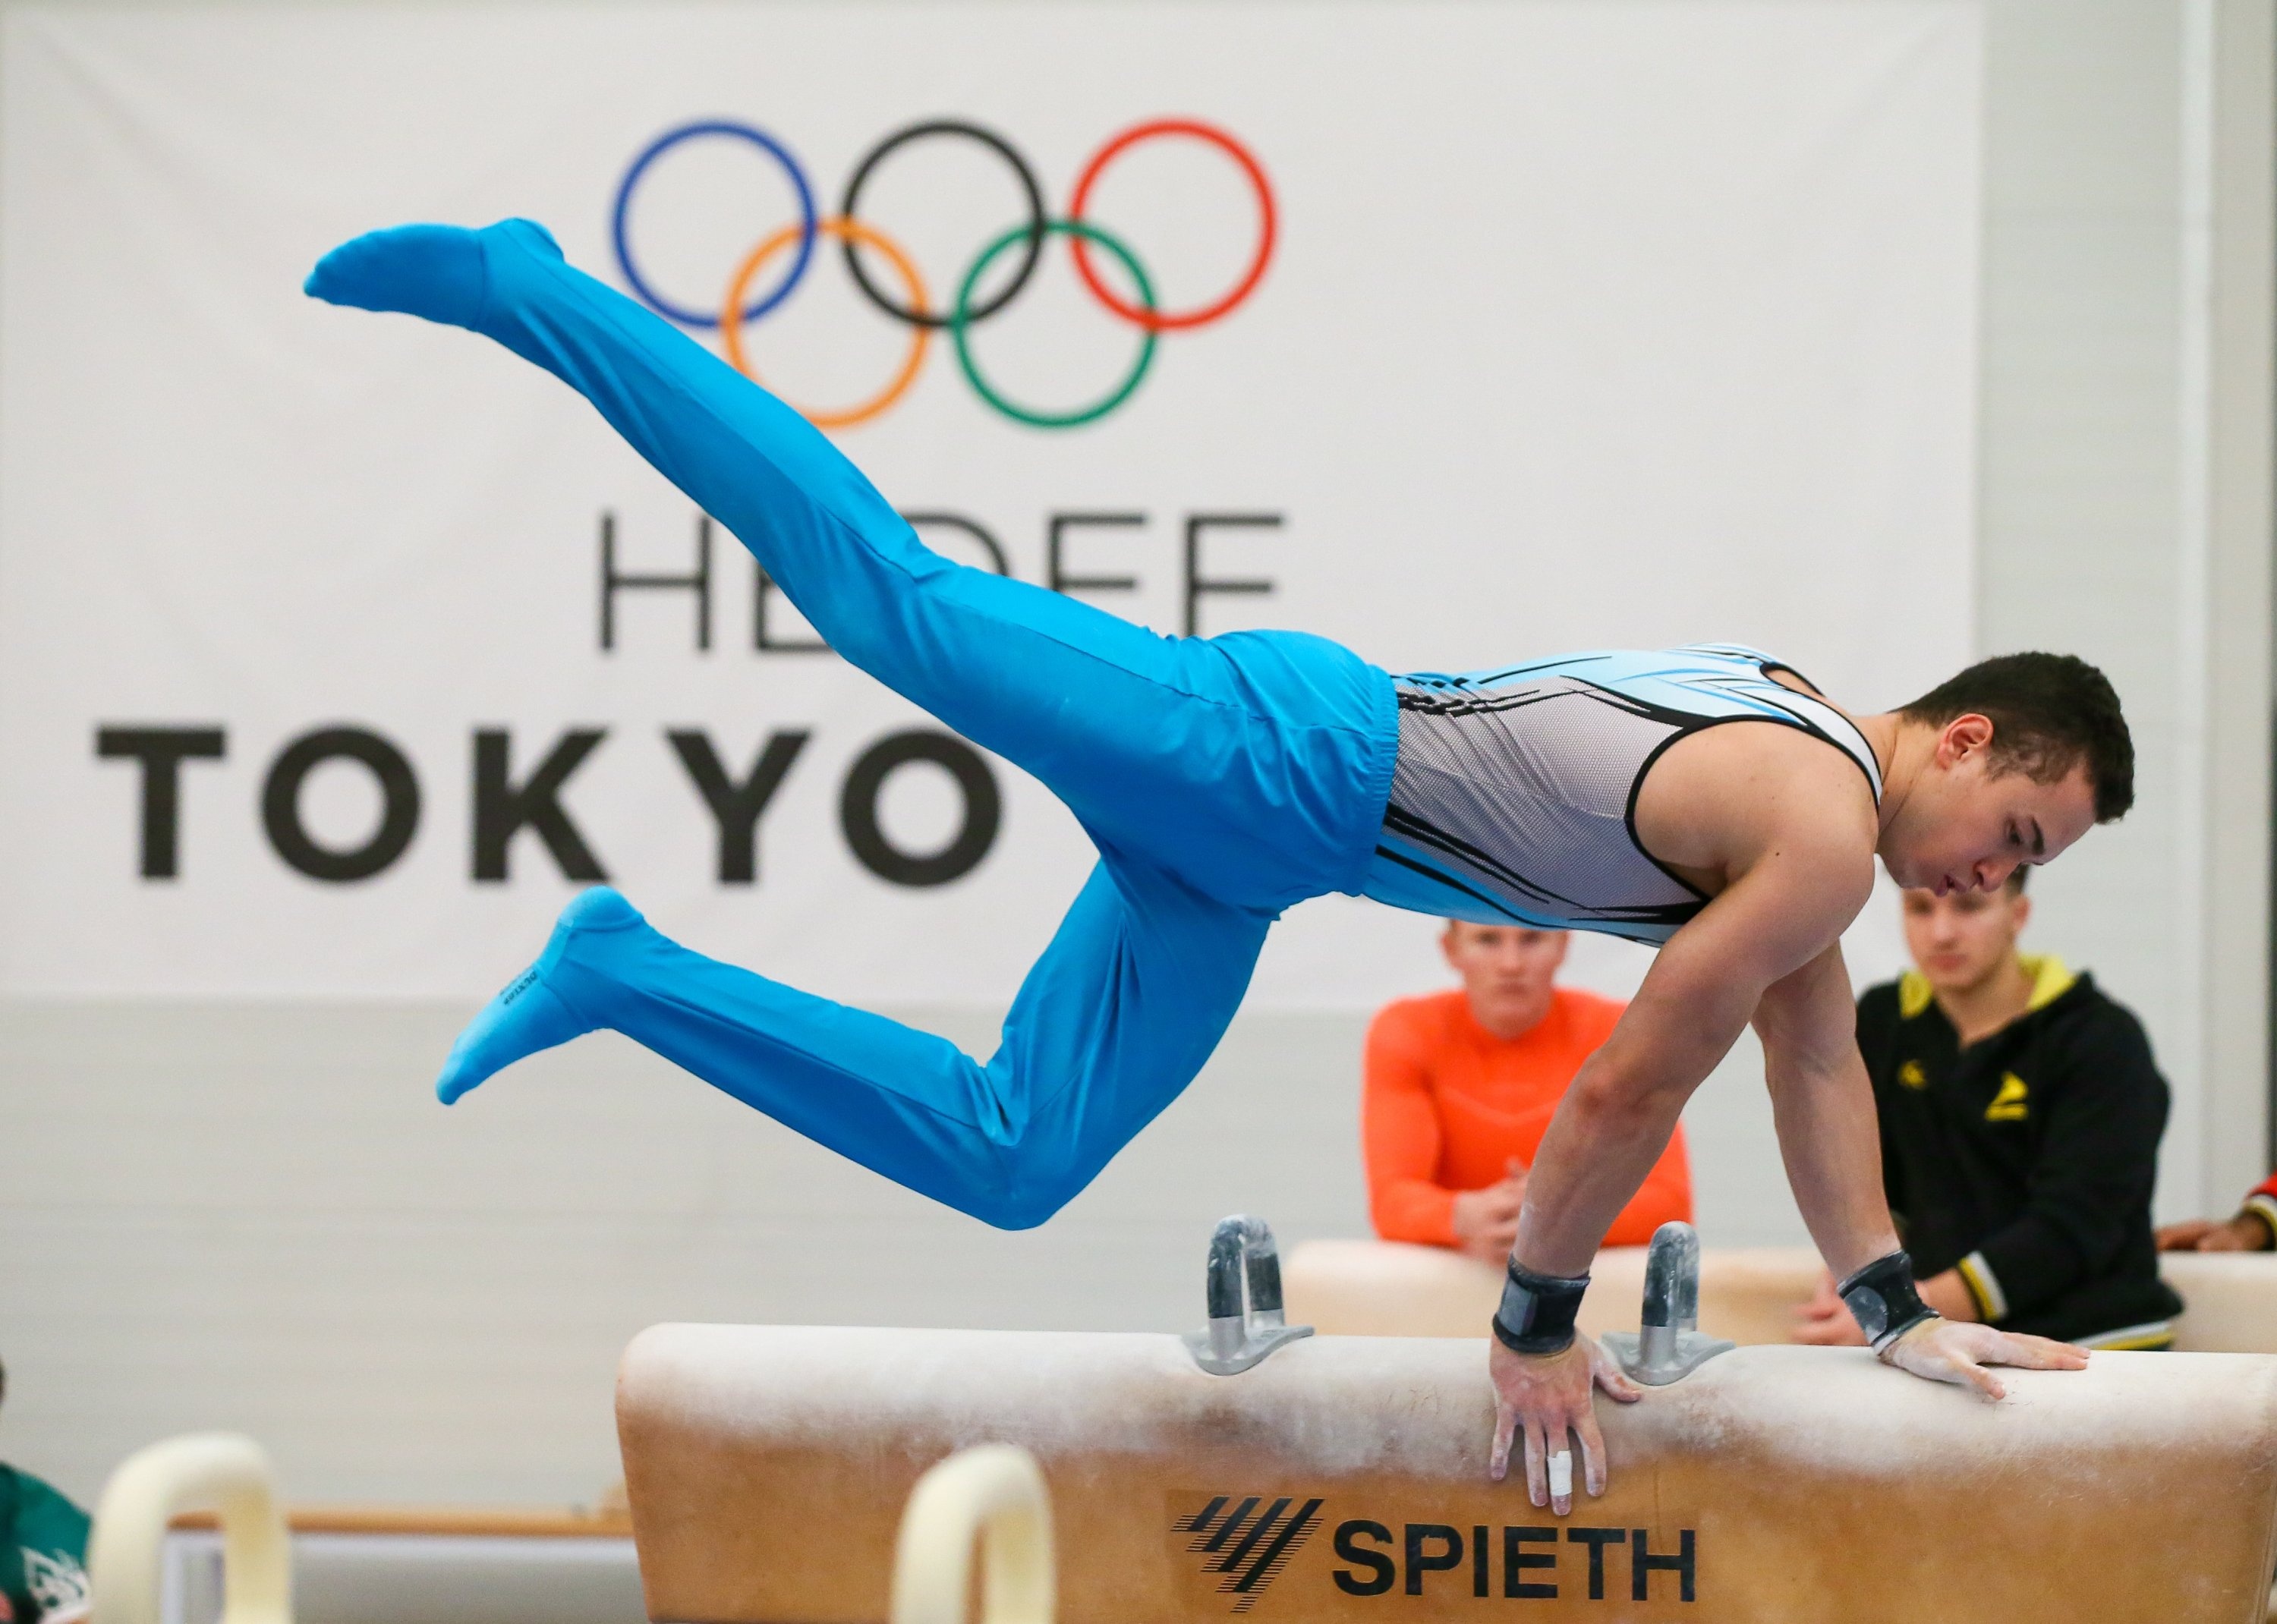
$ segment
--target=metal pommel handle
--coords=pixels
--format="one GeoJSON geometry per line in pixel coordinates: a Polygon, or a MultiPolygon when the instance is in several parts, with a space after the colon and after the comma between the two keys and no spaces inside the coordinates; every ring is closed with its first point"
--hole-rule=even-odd
{"type": "Polygon", "coordinates": [[[1026,1450],[1001,1444],[970,1447],[933,1466],[919,1479],[907,1504],[899,1530],[891,1595],[890,1624],[965,1624],[972,1554],[977,1538],[982,1552],[981,1615],[983,1624],[1052,1624],[1055,1605],[1055,1555],[1049,1498],[1039,1464],[1026,1450]]]}
{"type": "Polygon", "coordinates": [[[162,1616],[161,1554],[169,1523],[179,1513],[209,1510],[217,1513],[225,1543],[223,1624],[291,1624],[290,1554],[286,1526],[276,1503],[270,1459],[254,1440],[236,1434],[209,1433],[179,1437],[141,1450],[115,1469],[104,1490],[95,1518],[89,1552],[91,1624],[159,1624],[162,1616]]]}
{"type": "Polygon", "coordinates": [[[1206,1280],[1207,1328],[1184,1339],[1202,1369],[1215,1375],[1231,1375],[1250,1369],[1282,1344],[1313,1334],[1311,1326],[1288,1326],[1285,1322],[1277,1249],[1269,1226],[1261,1218],[1237,1214],[1219,1222],[1209,1244],[1206,1280]]]}
{"type": "Polygon", "coordinates": [[[1696,1232],[1689,1225],[1673,1221],[1656,1231],[1648,1254],[1641,1318],[1640,1351],[1647,1364],[1664,1363],[1674,1357],[1679,1333],[1697,1330],[1700,1247],[1696,1232]]]}
{"type": "Polygon", "coordinates": [[[1632,1377],[1645,1385],[1665,1385],[1682,1378],[1702,1362],[1735,1346],[1730,1341],[1704,1336],[1697,1331],[1700,1263],[1700,1244],[1696,1231],[1687,1222],[1673,1221],[1661,1226],[1652,1239],[1647,1258],[1640,1332],[1634,1337],[1619,1332],[1607,1333],[1601,1340],[1632,1377]]]}

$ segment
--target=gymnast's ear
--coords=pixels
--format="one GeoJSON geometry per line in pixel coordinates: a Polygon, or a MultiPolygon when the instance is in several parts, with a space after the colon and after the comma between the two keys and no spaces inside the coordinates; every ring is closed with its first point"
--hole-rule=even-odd
{"type": "Polygon", "coordinates": [[[1950,770],[1972,756],[1989,757],[1995,737],[1995,725],[1991,720],[1979,712],[1966,712],[1950,718],[1939,730],[1934,754],[1938,767],[1950,770]]]}

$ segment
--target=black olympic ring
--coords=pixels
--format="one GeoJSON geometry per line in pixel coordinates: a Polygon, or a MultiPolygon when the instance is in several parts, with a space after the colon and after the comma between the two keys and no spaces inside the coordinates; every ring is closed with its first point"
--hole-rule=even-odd
{"type": "MultiPolygon", "coordinates": [[[[847,185],[838,215],[850,221],[856,219],[860,192],[878,164],[893,151],[908,142],[935,134],[962,136],[989,147],[1011,167],[1026,197],[1028,218],[1025,248],[1010,279],[994,296],[964,314],[963,324],[977,324],[1001,311],[1019,293],[1038,266],[1047,233],[1046,208],[1040,186],[1031,167],[1008,140],[983,126],[963,120],[943,118],[919,121],[905,126],[883,139],[857,164],[847,185]]],[[[948,311],[938,315],[898,304],[871,280],[862,262],[857,242],[850,232],[842,242],[846,264],[861,292],[880,311],[906,323],[935,330],[949,327],[953,318],[948,311]]]]}

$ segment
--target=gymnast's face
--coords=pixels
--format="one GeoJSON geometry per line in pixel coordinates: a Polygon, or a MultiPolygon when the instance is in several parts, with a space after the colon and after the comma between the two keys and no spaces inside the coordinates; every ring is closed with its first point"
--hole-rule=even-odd
{"type": "Polygon", "coordinates": [[[2019,864],[2051,861],[2094,825],[2093,793],[2083,764],[2052,783],[2042,783],[1999,758],[1992,747],[1992,724],[1983,716],[1958,717],[1937,734],[1927,762],[1880,842],[1880,854],[1892,878],[1901,886],[1942,896],[1968,891],[1991,892],[2000,887],[2019,864]]]}
{"type": "Polygon", "coordinates": [[[1442,938],[1443,953],[1460,977],[1474,1015],[1489,1033],[1504,1039],[1519,1037],[1539,1023],[1550,1008],[1556,974],[1565,960],[1569,937],[1564,932],[1451,921],[1442,938]]]}

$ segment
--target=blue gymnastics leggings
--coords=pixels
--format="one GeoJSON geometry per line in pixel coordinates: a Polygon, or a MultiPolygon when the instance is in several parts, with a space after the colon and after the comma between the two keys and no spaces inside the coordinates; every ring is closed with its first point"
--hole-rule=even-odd
{"type": "Polygon", "coordinates": [[[511,1061],[598,1028],[617,1029],[750,1105],[895,1180],[1001,1227],[1040,1224],[1192,1080],[1240,1003],[1269,924],[1282,909],[1311,895],[1361,889],[1390,788],[1397,729],[1389,676],[1333,642],[1292,632],[1167,639],[1067,596],[935,556],[864,476],[801,416],[656,315],[567,265],[543,227],[513,219],[480,231],[418,224],[359,237],[324,257],[306,291],[335,304],[405,312],[480,332],[566,382],[672,482],[739,538],[839,654],[970,740],[1038,777],[1075,813],[1100,860],[1015,1000],[996,1055],[982,1066],[944,1040],[692,952],[660,936],[614,891],[589,891],[568,906],[542,954],[461,1035],[438,1087],[446,1103],[511,1061]]]}

